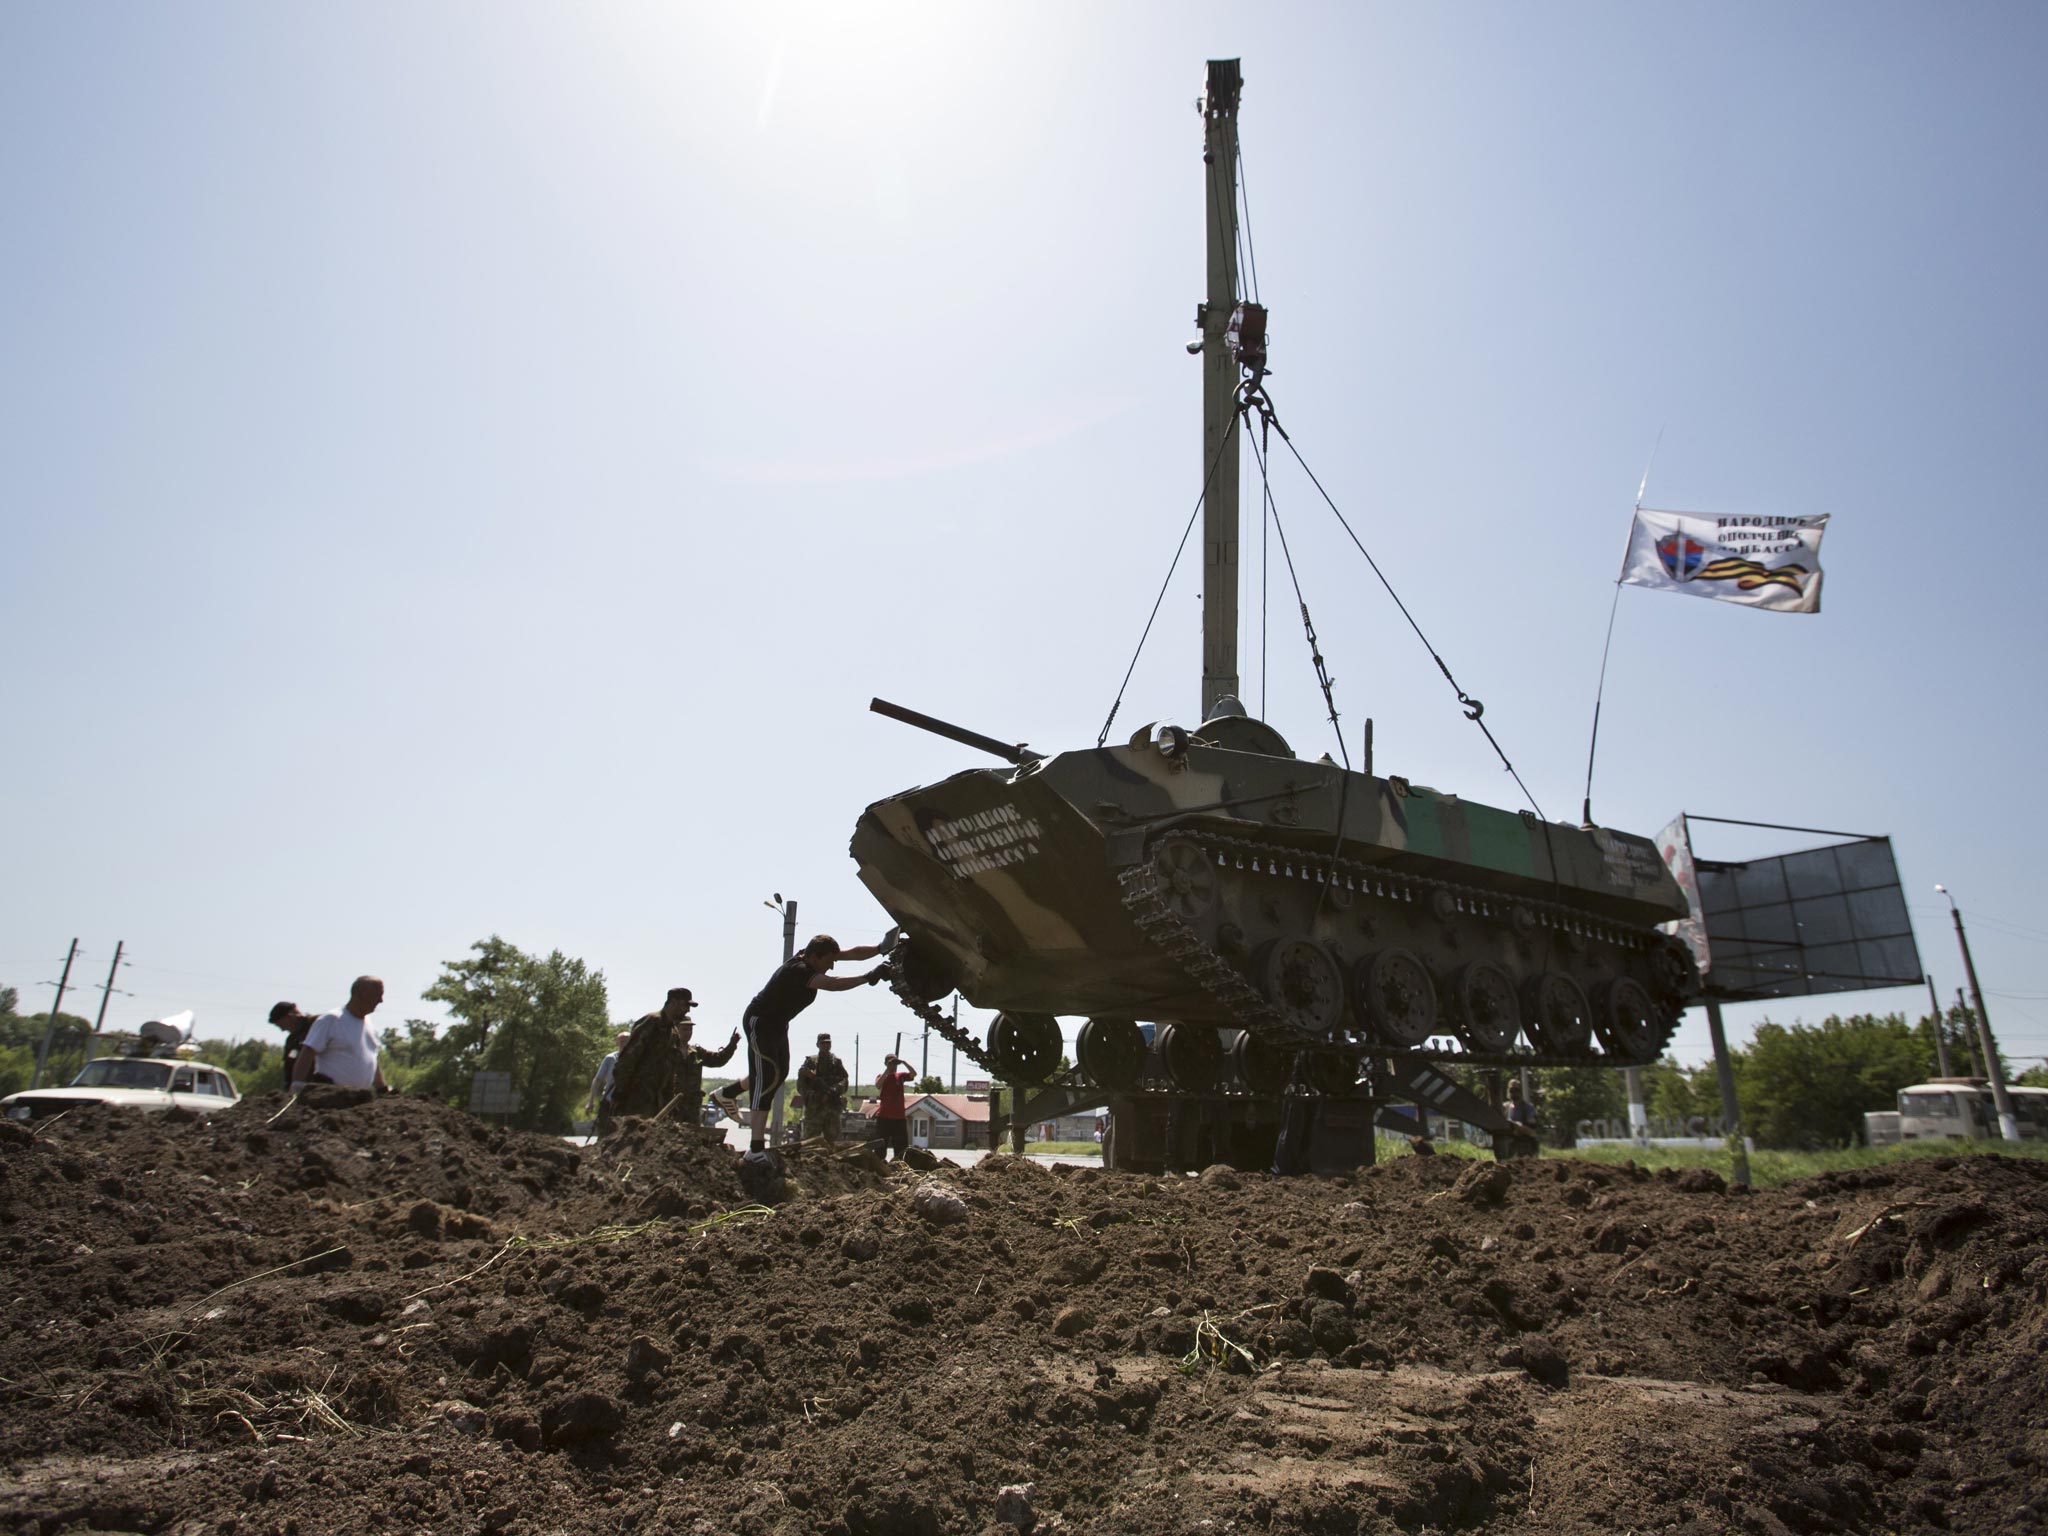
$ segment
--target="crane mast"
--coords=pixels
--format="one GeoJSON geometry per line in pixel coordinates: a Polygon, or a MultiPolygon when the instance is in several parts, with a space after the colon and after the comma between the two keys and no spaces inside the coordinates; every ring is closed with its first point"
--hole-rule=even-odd
{"type": "Polygon", "coordinates": [[[1207,242],[1207,298],[1197,309],[1203,368],[1203,428],[1202,461],[1204,507],[1202,720],[1214,716],[1219,699],[1241,697],[1238,670],[1239,580],[1239,444],[1233,429],[1240,367],[1228,334],[1238,299],[1236,166],[1238,151],[1237,117],[1241,84],[1239,60],[1210,60],[1201,108],[1204,121],[1204,183],[1207,242]]]}

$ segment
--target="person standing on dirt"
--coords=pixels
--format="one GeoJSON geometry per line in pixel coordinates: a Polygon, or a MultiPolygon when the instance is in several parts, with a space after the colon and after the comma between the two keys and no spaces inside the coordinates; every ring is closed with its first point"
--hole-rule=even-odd
{"type": "Polygon", "coordinates": [[[850,1076],[843,1062],[833,1053],[831,1035],[822,1033],[816,1039],[816,1052],[804,1062],[798,1073],[798,1081],[804,1103],[804,1134],[818,1137],[829,1147],[836,1147],[840,1139],[840,1128],[850,1076]]]}
{"type": "Polygon", "coordinates": [[[619,1057],[630,1038],[630,1031],[621,1030],[615,1037],[615,1049],[602,1058],[595,1072],[583,1107],[587,1116],[594,1113],[598,1122],[597,1134],[602,1135],[608,1129],[610,1101],[615,1083],[616,1068],[619,1057]]]}
{"type": "Polygon", "coordinates": [[[1309,1092],[1312,1070],[1310,1053],[1297,1051],[1283,1097],[1282,1125],[1277,1140],[1271,1173],[1277,1176],[1298,1176],[1310,1172],[1310,1143],[1313,1136],[1317,1102],[1309,1092]]]}
{"type": "Polygon", "coordinates": [[[887,969],[879,966],[859,976],[837,977],[828,974],[837,960],[864,960],[892,950],[899,931],[892,927],[879,944],[844,949],[829,935],[814,936],[795,957],[779,966],[745,1009],[744,1027],[748,1048],[748,1075],[719,1093],[731,1106],[745,1094],[748,1103],[751,1151],[764,1151],[769,1107],[789,1074],[789,1024],[822,991],[844,991],[883,980],[887,969]]]}
{"type": "Polygon", "coordinates": [[[621,1050],[611,1096],[611,1118],[629,1115],[648,1117],[660,1114],[680,1096],[687,1096],[692,1121],[703,1098],[703,1067],[724,1064],[731,1057],[739,1038],[737,1030],[721,1052],[709,1052],[692,1045],[694,996],[688,987],[671,988],[661,1009],[636,1020],[621,1050]]]}
{"type": "Polygon", "coordinates": [[[378,1059],[381,1041],[368,1019],[384,998],[384,982],[366,974],[353,982],[348,1003],[343,1008],[321,1016],[310,1025],[293,1071],[294,1085],[315,1082],[356,1089],[373,1088],[379,1092],[390,1092],[378,1059]]]}
{"type": "Polygon", "coordinates": [[[876,1123],[886,1154],[893,1151],[896,1162],[903,1162],[908,1150],[907,1113],[904,1086],[914,1079],[916,1073],[892,1053],[885,1057],[885,1069],[876,1079],[879,1096],[876,1123]]]}
{"type": "Polygon", "coordinates": [[[1539,1140],[1536,1109],[1524,1094],[1521,1080],[1516,1077],[1508,1080],[1504,1110],[1514,1135],[1533,1144],[1539,1140]]]}
{"type": "Polygon", "coordinates": [[[283,1048],[283,1080],[288,1085],[294,1081],[294,1071],[307,1034],[315,1020],[311,1015],[305,1014],[295,1002],[281,1001],[273,1006],[268,1016],[269,1023],[285,1032],[286,1037],[283,1048]]]}
{"type": "Polygon", "coordinates": [[[704,1068],[724,1066],[731,1059],[740,1042],[740,1033],[736,1028],[731,1034],[726,1045],[716,1052],[691,1044],[694,1021],[686,1016],[678,1026],[678,1034],[683,1050],[678,1070],[677,1097],[687,1101],[694,1116],[705,1100],[703,1081],[704,1068]]]}

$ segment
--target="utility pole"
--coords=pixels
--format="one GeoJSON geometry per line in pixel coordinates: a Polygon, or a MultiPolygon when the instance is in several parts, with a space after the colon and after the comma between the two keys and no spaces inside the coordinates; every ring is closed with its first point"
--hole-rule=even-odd
{"type": "Polygon", "coordinates": [[[1202,101],[1207,298],[1197,311],[1203,369],[1202,493],[1204,497],[1203,618],[1203,670],[1200,720],[1213,717],[1215,703],[1224,696],[1239,697],[1238,640],[1239,447],[1236,431],[1239,366],[1227,337],[1238,298],[1236,169],[1238,152],[1237,114],[1242,84],[1238,60],[1211,60],[1202,101]]]}
{"type": "Polygon", "coordinates": [[[951,1046],[948,1081],[947,1085],[949,1090],[956,1089],[959,1083],[957,1068],[958,1051],[957,1040],[959,1017],[959,995],[957,990],[953,997],[951,1007],[951,1021],[954,1026],[954,1042],[951,1046]]]}
{"type": "Polygon", "coordinates": [[[1966,1000],[1963,988],[1959,986],[1956,991],[1956,1002],[1954,1011],[1961,1021],[1960,1031],[1970,1076],[1986,1079],[1987,1074],[1983,1065],[1975,1018],[1966,1000]]]}
{"type": "Polygon", "coordinates": [[[1925,979],[1928,988],[1933,1015],[1933,1028],[1937,1057],[1938,1075],[1945,1078],[1951,1075],[1950,1063],[1947,1049],[1945,1013],[1940,1004],[1932,976],[1928,974],[1925,979]]]}
{"type": "Polygon", "coordinates": [[[2020,1138],[2017,1120],[2008,1094],[2003,1071],[1980,989],[1959,908],[1945,886],[1937,884],[1936,890],[1948,898],[1975,1010],[1978,1031],[2002,1139],[2017,1142],[2020,1138]]]}
{"type": "Polygon", "coordinates": [[[60,979],[56,986],[56,996],[38,1055],[30,1086],[31,1090],[38,1086],[46,1064],[72,967],[78,953],[78,940],[74,937],[71,943],[60,979]]]}
{"type": "Polygon", "coordinates": [[[1732,1165],[1732,1183],[1740,1187],[1750,1186],[1750,1175],[1731,1061],[1727,1047],[1719,1001],[1709,996],[1705,1002],[1732,1165]]]}
{"type": "Polygon", "coordinates": [[[87,1040],[86,1058],[89,1062],[93,1057],[93,1050],[97,1039],[103,1031],[104,1020],[110,998],[114,990],[114,982],[119,968],[123,962],[122,957],[126,940],[117,941],[117,946],[106,982],[102,989],[102,999],[98,1009],[92,1033],[87,1040]]]}

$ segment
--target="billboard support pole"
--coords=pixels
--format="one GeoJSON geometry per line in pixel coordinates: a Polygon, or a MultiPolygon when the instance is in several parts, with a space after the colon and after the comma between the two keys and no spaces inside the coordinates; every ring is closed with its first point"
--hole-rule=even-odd
{"type": "Polygon", "coordinates": [[[1728,1052],[1720,1006],[1716,999],[1708,997],[1705,1003],[1732,1166],[1732,1183],[1743,1188],[1750,1186],[1750,1174],[1731,1061],[1728,1052]]]}
{"type": "Polygon", "coordinates": [[[1631,1140],[1648,1140],[1649,1129],[1643,1082],[1640,1067],[1623,1067],[1622,1072],[1628,1100],[1628,1118],[1631,1140]]]}

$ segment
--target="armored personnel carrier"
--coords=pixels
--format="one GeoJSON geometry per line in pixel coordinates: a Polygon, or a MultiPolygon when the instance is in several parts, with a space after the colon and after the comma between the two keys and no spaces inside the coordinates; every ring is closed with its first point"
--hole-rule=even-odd
{"type": "Polygon", "coordinates": [[[1685,948],[1654,925],[1685,915],[1685,902],[1652,843],[1630,834],[1549,823],[1411,783],[1298,759],[1269,725],[1227,714],[1189,731],[1148,725],[1123,745],[1036,756],[1017,748],[1014,767],[973,769],[869,806],[851,841],[862,880],[908,934],[897,964],[897,984],[920,1003],[956,988],[974,1005],[1002,1009],[988,1046],[998,1071],[1032,1081],[1059,1061],[1058,1015],[1087,1015],[1076,1047],[1082,1072],[1106,1089],[1135,1087],[1144,1067],[1140,1019],[1164,1024],[1155,1040],[1168,1077],[1186,1091],[1207,1091],[1224,1075],[1222,1031],[1237,1031],[1235,1068],[1247,1085],[1278,1089],[1297,1050],[1324,1057],[1323,1082],[1355,1081],[1357,1057],[1405,1052],[1489,1064],[1639,1064],[1660,1054],[1694,985],[1685,948]]]}
{"type": "Polygon", "coordinates": [[[1284,1088],[1332,1100],[1423,1099],[1485,1123],[1486,1104],[1418,1063],[1452,1061],[1495,1067],[1645,1063],[1661,1053],[1697,983],[1690,952],[1656,926],[1686,916],[1686,902],[1652,842],[1641,837],[1482,805],[1407,780],[1297,756],[1276,728],[1247,716],[1236,700],[1237,443],[1265,374],[1265,311],[1238,298],[1235,265],[1237,64],[1211,63],[1204,107],[1210,298],[1198,311],[1205,371],[1204,715],[1198,726],[1147,725],[1122,742],[1043,755],[876,700],[875,710],[1006,759],[876,802],[861,816],[850,845],[862,880],[905,932],[891,976],[897,994],[942,1035],[1011,1083],[1044,1083],[1061,1072],[1062,1016],[1082,1016],[1070,1095],[1109,1095],[1120,1128],[1149,1097],[1235,1098],[1239,1123],[1262,1122],[1284,1088]],[[931,1005],[955,988],[973,1005],[1000,1010],[983,1046],[931,1005]]]}

